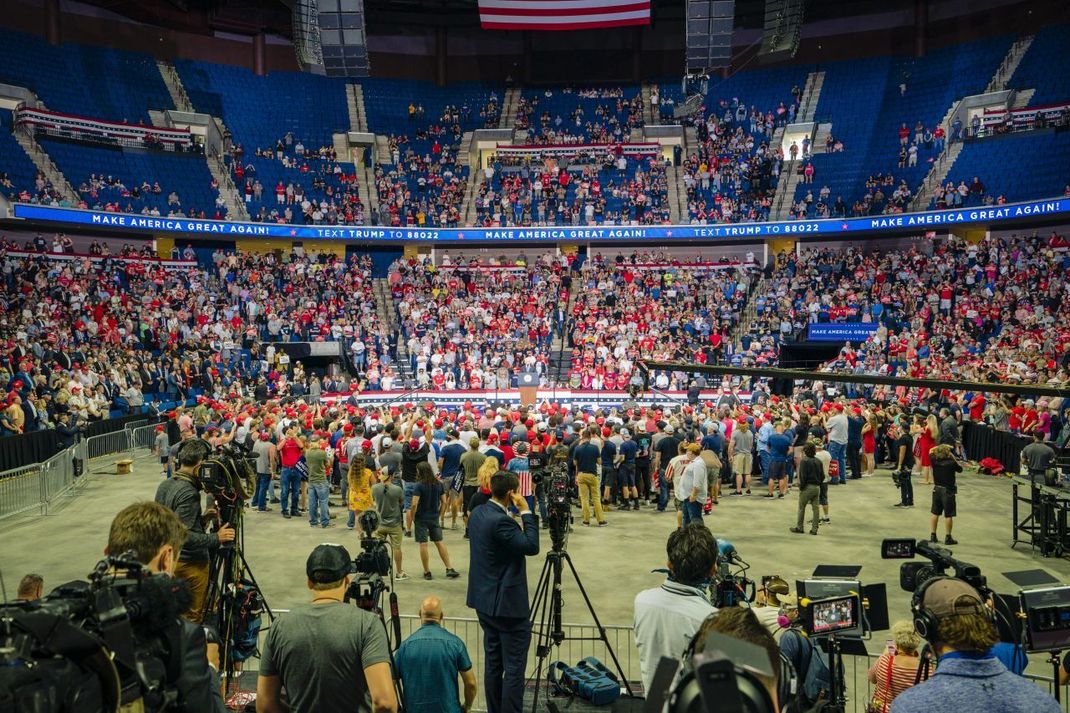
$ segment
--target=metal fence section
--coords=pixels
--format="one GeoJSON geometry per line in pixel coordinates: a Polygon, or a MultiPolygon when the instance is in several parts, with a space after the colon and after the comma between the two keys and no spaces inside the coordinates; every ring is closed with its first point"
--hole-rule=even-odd
{"type": "Polygon", "coordinates": [[[90,437],[85,440],[88,460],[91,460],[111,455],[125,454],[130,452],[133,447],[133,441],[130,430],[122,430],[90,437]]]}
{"type": "Polygon", "coordinates": [[[62,451],[43,463],[35,464],[11,471],[0,473],[0,519],[39,508],[42,514],[47,514],[49,507],[72,490],[79,482],[84,469],[87,444],[83,442],[62,451]]]}
{"type": "Polygon", "coordinates": [[[140,423],[133,428],[128,425],[125,429],[129,434],[131,449],[151,449],[154,444],[156,433],[156,425],[145,425],[140,423]]]}

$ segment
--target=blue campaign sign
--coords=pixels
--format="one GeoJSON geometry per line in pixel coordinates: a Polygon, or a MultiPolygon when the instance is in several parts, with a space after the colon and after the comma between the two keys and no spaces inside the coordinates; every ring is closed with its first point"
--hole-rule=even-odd
{"type": "Polygon", "coordinates": [[[731,224],[656,226],[569,226],[490,228],[428,228],[357,226],[320,226],[233,222],[183,218],[157,217],[15,203],[14,213],[17,218],[75,226],[83,226],[128,231],[254,238],[329,239],[375,242],[465,242],[554,241],[599,242],[639,240],[699,240],[703,241],[736,240],[783,236],[821,236],[830,238],[850,234],[901,231],[971,223],[995,223],[1070,213],[1070,197],[1007,205],[856,218],[731,224]]]}
{"type": "Polygon", "coordinates": [[[859,342],[864,341],[877,330],[879,324],[875,322],[853,322],[849,323],[810,323],[808,329],[808,341],[814,341],[859,342]]]}

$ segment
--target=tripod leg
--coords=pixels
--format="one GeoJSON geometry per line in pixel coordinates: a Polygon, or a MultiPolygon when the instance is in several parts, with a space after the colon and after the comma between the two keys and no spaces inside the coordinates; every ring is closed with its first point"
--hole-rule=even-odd
{"type": "Polygon", "coordinates": [[[595,611],[593,604],[588,596],[577,571],[568,553],[564,552],[562,556],[567,563],[570,569],[585,603],[599,633],[600,638],[608,651],[618,674],[629,696],[635,695],[612,646],[609,641],[606,632],[595,611]]]}
{"type": "Polygon", "coordinates": [[[533,625],[538,620],[539,628],[536,639],[536,664],[533,676],[534,684],[532,713],[536,713],[540,689],[542,684],[543,667],[550,652],[553,641],[551,633],[548,628],[551,612],[551,592],[553,585],[551,557],[547,557],[536,589],[531,611],[531,620],[533,625]]]}

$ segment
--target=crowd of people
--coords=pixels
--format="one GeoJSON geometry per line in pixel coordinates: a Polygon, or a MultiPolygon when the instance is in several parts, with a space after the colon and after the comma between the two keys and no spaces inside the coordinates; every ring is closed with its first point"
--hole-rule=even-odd
{"type": "Polygon", "coordinates": [[[548,225],[648,225],[669,223],[667,162],[655,157],[626,158],[618,144],[617,151],[594,156],[576,156],[566,159],[545,158],[541,161],[522,161],[518,166],[504,167],[500,158],[488,167],[474,197],[476,222],[486,227],[548,225]]]}

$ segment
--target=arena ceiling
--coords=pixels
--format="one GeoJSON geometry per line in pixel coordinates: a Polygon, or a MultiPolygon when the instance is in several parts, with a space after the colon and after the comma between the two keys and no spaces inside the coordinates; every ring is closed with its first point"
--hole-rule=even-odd
{"type": "MultiPolygon", "coordinates": [[[[231,32],[251,35],[263,32],[291,37],[291,11],[295,0],[81,0],[87,4],[99,7],[142,23],[193,33],[231,32]]],[[[478,25],[477,0],[365,0],[369,34],[384,33],[404,25],[457,27],[478,25]]],[[[810,0],[807,4],[806,21],[816,21],[914,8],[915,0],[810,0]]],[[[736,0],[736,28],[758,28],[763,25],[765,0],[736,0]]],[[[653,21],[681,21],[686,0],[654,0],[653,21]]]]}

